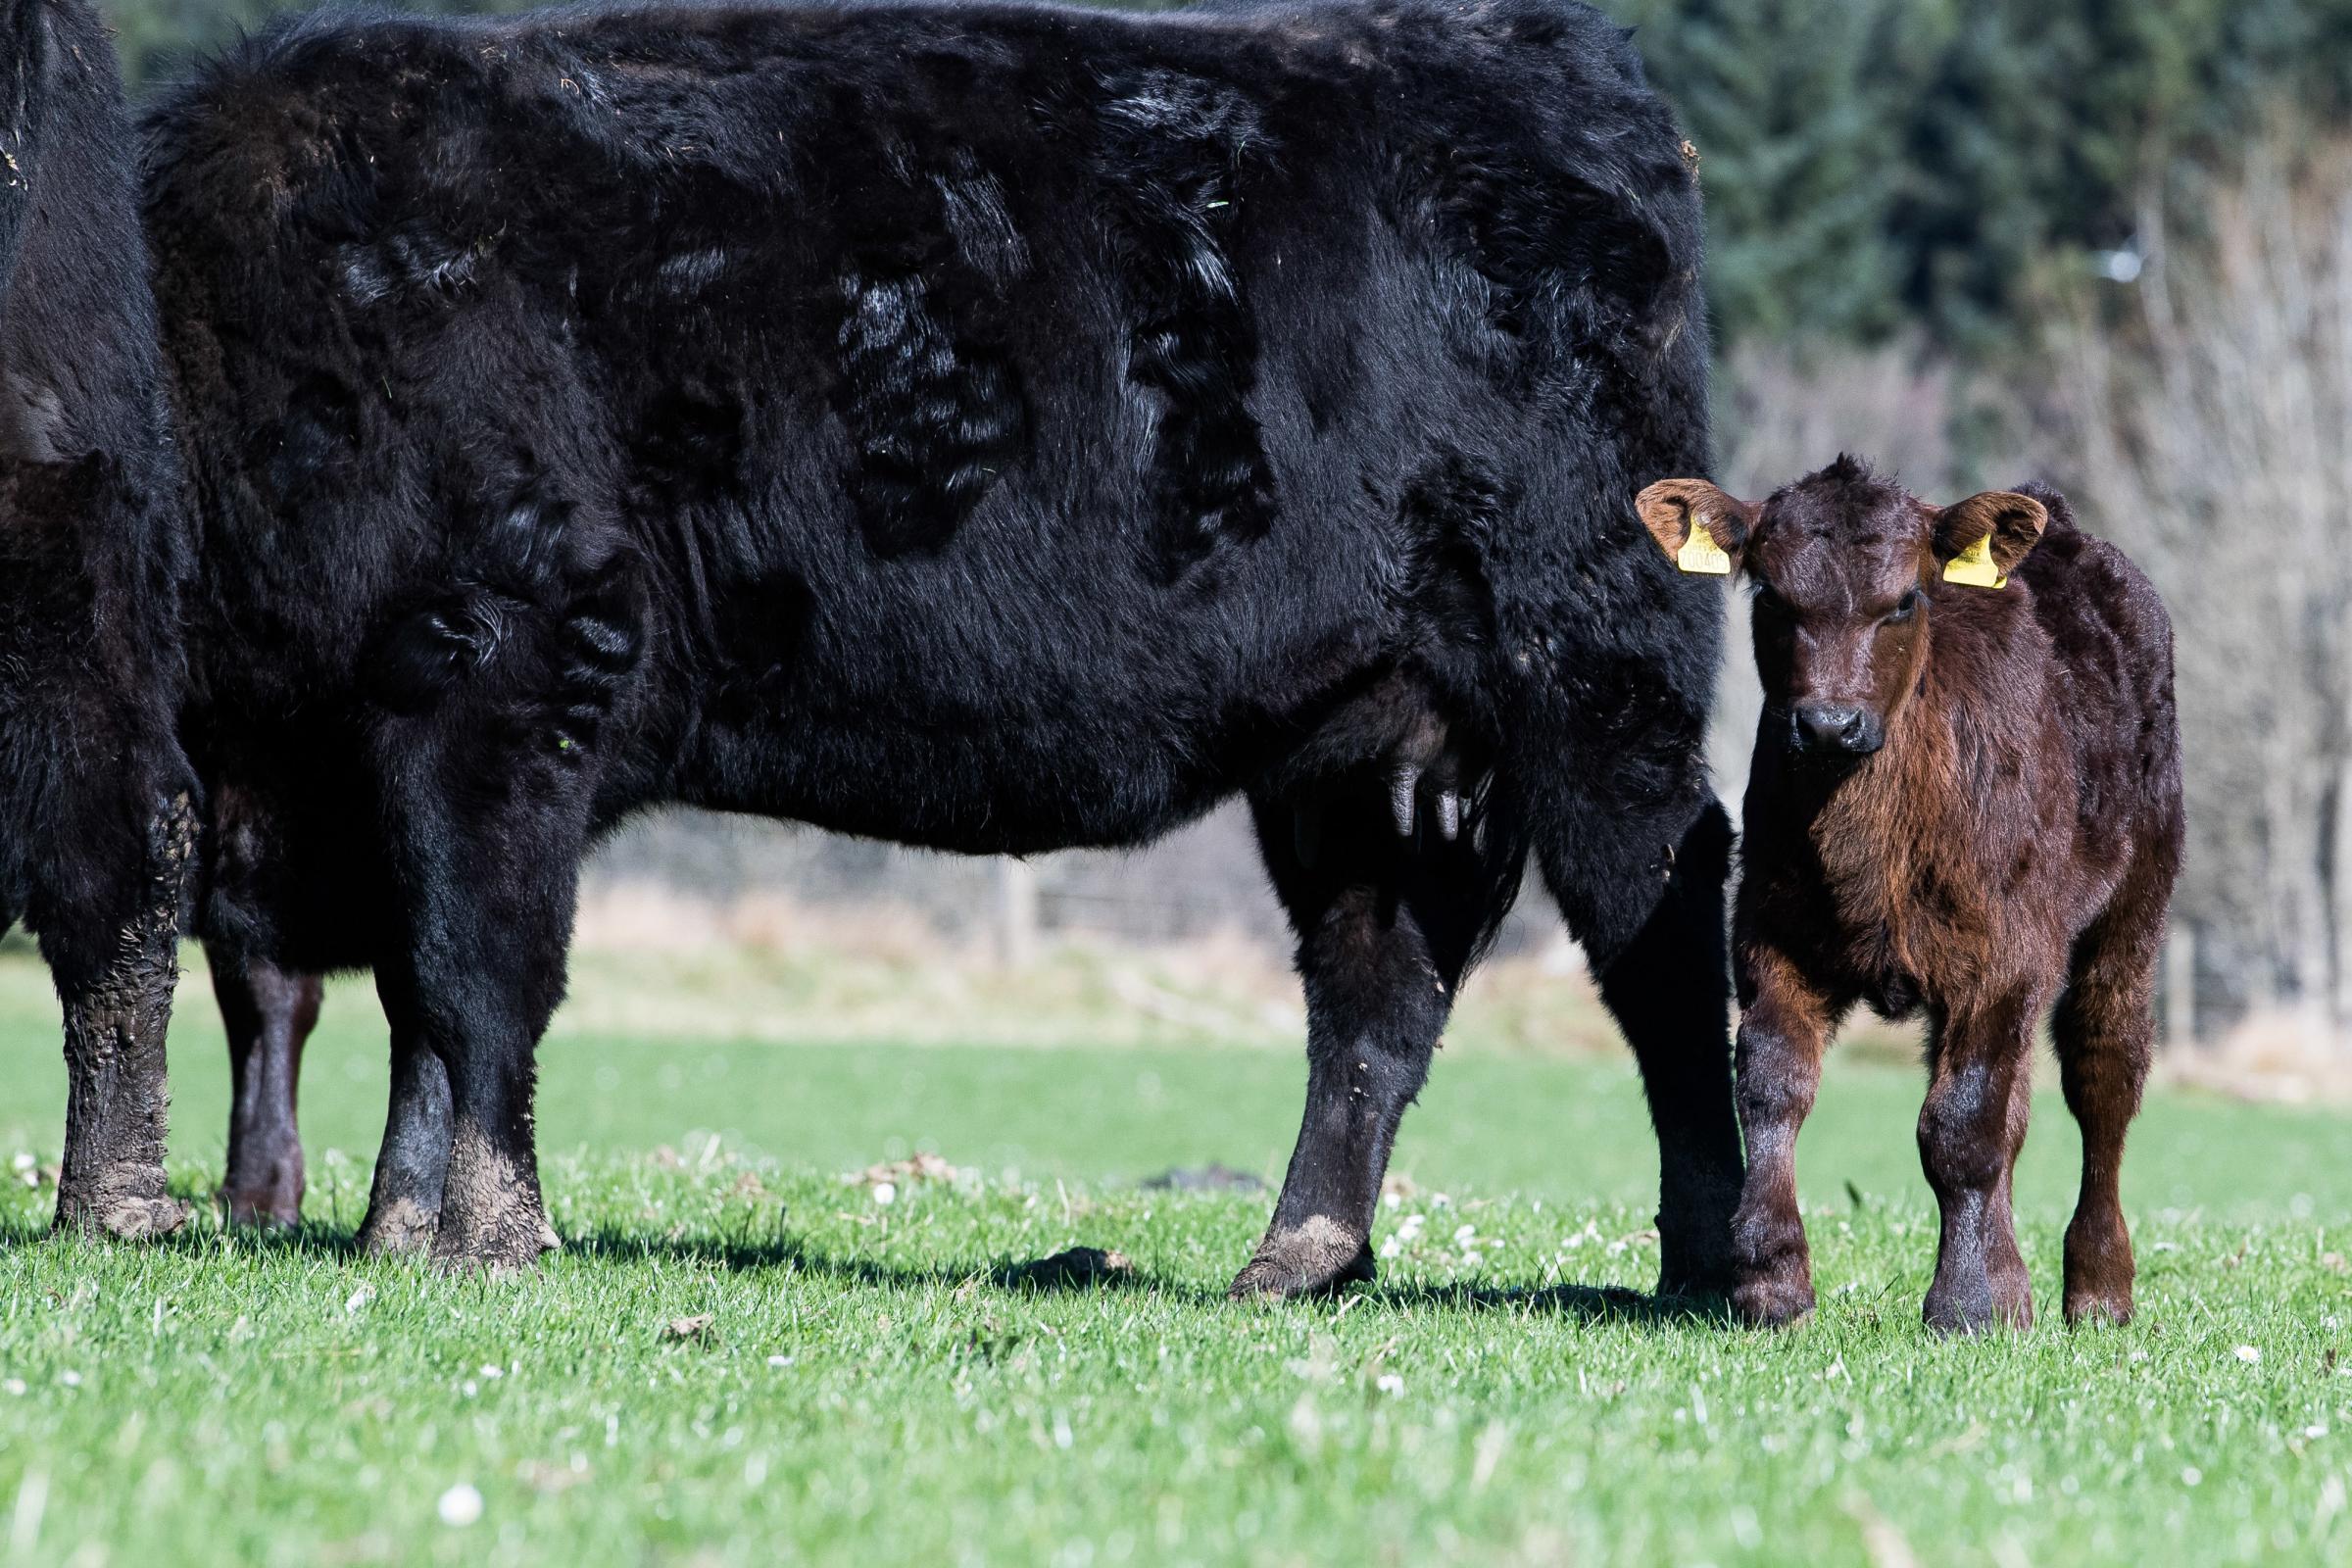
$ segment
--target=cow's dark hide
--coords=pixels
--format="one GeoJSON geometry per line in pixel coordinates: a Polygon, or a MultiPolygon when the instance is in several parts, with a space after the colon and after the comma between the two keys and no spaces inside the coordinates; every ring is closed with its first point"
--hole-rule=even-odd
{"type": "Polygon", "coordinates": [[[164,1193],[164,1050],[186,871],[196,829],[192,776],[174,739],[177,594],[188,564],[178,510],[180,484],[166,426],[157,331],[137,213],[133,146],[108,34],[82,0],[10,0],[0,8],[0,932],[20,917],[38,935],[64,1003],[71,1090],[58,1222],[139,1236],[176,1226],[183,1210],[164,1193]]]}
{"type": "Polygon", "coordinates": [[[189,737],[212,793],[216,852],[202,924],[232,983],[372,964],[393,1020],[398,1089],[368,1236],[461,1261],[521,1262],[546,1241],[529,1138],[532,1046],[561,995],[577,860],[590,838],[649,803],[684,802],[969,853],[1139,843],[1246,790],[1296,928],[1311,1010],[1309,1108],[1288,1188],[1245,1288],[1293,1291],[1363,1271],[1379,1175],[1457,986],[1509,902],[1530,845],[1640,1052],[1668,1152],[1664,1225],[1669,1284],[1713,1279],[1738,1180],[1718,922],[1727,834],[1697,756],[1719,649],[1719,596],[1657,559],[1628,498],[1705,458],[1698,194],[1686,147],[1620,31],[1559,0],[1223,8],[1150,19],[1024,5],[655,6],[459,23],[315,13],[209,65],[151,117],[147,212],[204,533],[189,737]]]}

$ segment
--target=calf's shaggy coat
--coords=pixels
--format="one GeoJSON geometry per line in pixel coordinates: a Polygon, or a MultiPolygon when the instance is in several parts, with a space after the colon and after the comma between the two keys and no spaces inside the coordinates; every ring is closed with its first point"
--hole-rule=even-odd
{"type": "Polygon", "coordinates": [[[1891,1017],[1924,1008],[1930,1025],[1930,1082],[1917,1136],[1943,1224],[1925,1319],[1943,1331],[2031,1323],[2033,1302],[2011,1217],[2010,1176],[2026,1131],[2034,1027],[2050,1008],[2066,1102],[2082,1127],[2082,1196],[2064,1244],[2066,1318],[2129,1319],[2134,1264],[2120,1203],[2119,1163],[2151,1058],[2153,980],[2184,831],[2170,623],[2151,584],[2119,551],[2078,529],[2063,499],[2048,491],[1993,492],[1936,509],[1845,459],[1755,505],[1697,480],[1672,480],[1644,490],[1639,504],[1657,540],[1675,555],[1702,528],[1753,580],[1756,659],[1767,696],[1745,806],[1734,952],[1740,1004],[1738,1098],[1749,1164],[1735,1230],[1738,1311],[1759,1324],[1792,1321],[1814,1303],[1794,1179],[1794,1139],[1817,1091],[1821,1056],[1840,1018],[1859,1001],[1891,1017]]]}
{"type": "Polygon", "coordinates": [[[1624,498],[1705,460],[1698,194],[1687,148],[1619,31],[1564,0],[1238,6],[1151,19],[1031,5],[640,6],[460,23],[317,12],[210,64],[151,117],[147,210],[204,532],[188,732],[213,811],[205,932],[257,1090],[238,1125],[255,1211],[291,1211],[291,1064],[319,970],[371,964],[394,1028],[395,1098],[366,1238],[462,1263],[521,1264],[548,1245],[530,1138],[534,1045],[562,993],[578,858],[592,837],[649,803],[683,802],[970,853],[1142,842],[1245,790],[1297,938],[1310,1012],[1308,1107],[1276,1217],[1237,1290],[1292,1293],[1365,1274],[1381,1172],[1457,989],[1514,895],[1530,846],[1640,1056],[1665,1156],[1660,1226],[1669,1287],[1718,1284],[1740,1172],[1718,967],[1728,832],[1698,759],[1720,636],[1715,598],[1659,562],[1624,498]]]}
{"type": "Polygon", "coordinates": [[[173,734],[177,688],[176,596],[187,567],[179,477],[167,431],[157,329],[137,214],[133,145],[108,33],[83,0],[6,0],[0,14],[0,933],[20,918],[36,933],[63,1001],[70,1096],[57,1222],[137,1237],[176,1227],[184,1211],[164,1190],[165,1045],[187,871],[196,830],[193,780],[173,734]]]}

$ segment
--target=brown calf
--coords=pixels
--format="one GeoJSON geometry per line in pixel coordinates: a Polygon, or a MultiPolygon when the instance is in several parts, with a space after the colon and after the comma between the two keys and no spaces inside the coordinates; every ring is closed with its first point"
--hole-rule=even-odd
{"type": "Polygon", "coordinates": [[[2050,491],[1993,492],[1936,509],[1843,458],[1757,504],[1690,478],[1651,485],[1638,499],[1643,522],[1688,570],[1743,570],[1754,587],[1754,640],[1766,699],[1745,804],[1743,867],[1734,931],[1739,997],[1738,1094],[1748,1167],[1735,1225],[1736,1310],[1758,1325],[1797,1320],[1815,1301],[1793,1173],[1796,1132],[1814,1101],[1825,1044],[1856,1002],[1892,1018],[1923,1007],[1930,1022],[1930,1081],[1917,1137],[1942,1218],[1937,1262],[1924,1316],[1938,1331],[2031,1325],[2031,1289],[2012,1227],[2011,1175],[2027,1127],[2034,1028],[2050,1006],[2065,1097],[2083,1136],[2082,1188],[2064,1245],[2067,1320],[2130,1318],[2133,1263],[2118,1190],[2120,1157],[2151,1059],[2153,977],[2184,830],[2170,625],[2156,591],[2120,552],[2077,529],[2063,500],[2050,491]]]}

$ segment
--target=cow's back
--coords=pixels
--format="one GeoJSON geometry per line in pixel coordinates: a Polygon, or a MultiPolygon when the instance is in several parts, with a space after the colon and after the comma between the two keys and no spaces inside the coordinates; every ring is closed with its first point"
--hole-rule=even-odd
{"type": "Polygon", "coordinates": [[[2035,616],[2049,639],[2057,711],[2075,757],[2086,839],[2125,835],[2137,839],[2178,831],[2181,788],[2172,626],[2161,597],[2148,577],[2120,548],[2080,528],[2064,499],[2045,487],[2026,486],[2051,515],[2042,540],[2021,564],[2018,575],[2033,591],[2035,616]]]}
{"type": "Polygon", "coordinates": [[[634,572],[650,614],[642,723],[698,780],[640,775],[635,785],[900,833],[978,845],[1046,772],[1096,819],[1034,823],[1036,839],[1135,837],[1235,786],[1353,671],[1407,653],[1484,658],[1431,642],[1430,597],[1530,598],[1641,663],[1646,638],[1710,654],[1714,615],[1678,598],[1643,630],[1622,629],[1659,574],[1620,520],[1628,471],[1704,451],[1695,192],[1678,138],[1620,35],[1582,6],[1240,7],[1159,19],[1021,6],[634,8],[461,24],[325,15],[292,24],[211,69],[158,113],[149,205],[207,504],[212,643],[288,649],[282,660],[215,666],[263,707],[367,681],[402,616],[490,622],[511,603],[561,619],[588,584],[634,572]]]}

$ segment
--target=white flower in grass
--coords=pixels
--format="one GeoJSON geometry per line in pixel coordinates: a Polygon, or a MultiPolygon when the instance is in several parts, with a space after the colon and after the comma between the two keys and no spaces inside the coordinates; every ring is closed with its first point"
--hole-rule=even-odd
{"type": "Polygon", "coordinates": [[[895,1183],[888,1181],[882,1181],[874,1184],[872,1188],[872,1200],[879,1206],[887,1206],[893,1203],[897,1195],[897,1189],[895,1183]]]}
{"type": "Polygon", "coordinates": [[[1384,1240],[1378,1251],[1379,1257],[1384,1260],[1393,1260],[1401,1254],[1402,1245],[1397,1235],[1392,1234],[1384,1240]]]}
{"type": "Polygon", "coordinates": [[[478,1489],[467,1483],[460,1483],[451,1487],[441,1494],[437,1502],[437,1514],[442,1523],[453,1528],[466,1528],[477,1522],[484,1512],[484,1500],[478,1489]]]}
{"type": "Polygon", "coordinates": [[[1399,1375],[1392,1373],[1386,1373],[1379,1376],[1376,1381],[1376,1389],[1381,1393],[1394,1396],[1402,1394],[1404,1386],[1403,1381],[1399,1375]]]}
{"type": "Polygon", "coordinates": [[[2251,1345],[2241,1345],[2235,1348],[2233,1354],[2239,1361],[2251,1365],[2259,1364],[2262,1359],[2262,1352],[2259,1348],[2251,1345]]]}

